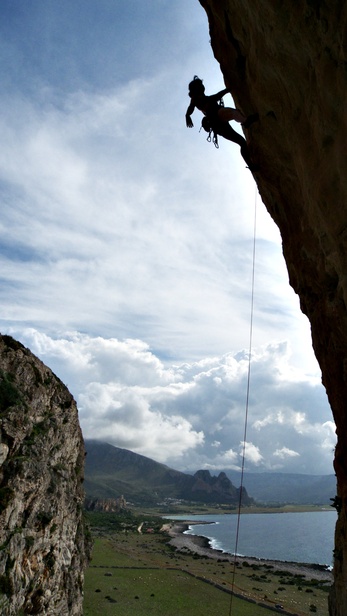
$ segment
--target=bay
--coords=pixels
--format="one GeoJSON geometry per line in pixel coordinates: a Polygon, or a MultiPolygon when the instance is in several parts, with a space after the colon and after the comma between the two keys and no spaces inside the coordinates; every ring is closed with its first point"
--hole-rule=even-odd
{"type": "MultiPolygon", "coordinates": [[[[240,520],[237,553],[241,555],[263,559],[309,563],[331,566],[333,559],[334,533],[337,516],[336,511],[330,511],[246,514],[241,514],[240,520]]],[[[204,515],[170,516],[171,519],[206,522],[202,524],[192,524],[186,533],[207,537],[210,541],[212,548],[233,554],[235,550],[235,542],[237,523],[237,515],[233,514],[215,515],[204,515]]]]}

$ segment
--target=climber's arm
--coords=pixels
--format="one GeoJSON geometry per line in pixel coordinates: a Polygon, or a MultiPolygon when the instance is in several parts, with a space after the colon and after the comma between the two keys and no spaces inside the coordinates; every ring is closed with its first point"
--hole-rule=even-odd
{"type": "Polygon", "coordinates": [[[221,98],[231,91],[227,88],[215,94],[210,96],[209,98],[214,99],[212,100],[219,101],[221,98]]]}
{"type": "Polygon", "coordinates": [[[188,107],[186,114],[186,126],[189,127],[193,127],[193,123],[191,117],[192,113],[194,112],[195,106],[192,101],[188,107]]]}

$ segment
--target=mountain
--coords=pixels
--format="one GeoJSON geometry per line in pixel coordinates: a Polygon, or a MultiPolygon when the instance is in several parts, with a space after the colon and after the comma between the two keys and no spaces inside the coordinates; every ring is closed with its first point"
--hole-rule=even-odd
{"type": "MultiPolygon", "coordinates": [[[[330,503],[330,499],[336,495],[336,479],[335,475],[314,475],[282,473],[250,473],[246,472],[244,478],[244,482],[252,496],[257,502],[269,504],[287,503],[294,504],[325,504],[330,503]]],[[[231,481],[238,484],[240,483],[240,473],[236,471],[226,470],[225,472],[231,481]]]]}
{"type": "MultiPolygon", "coordinates": [[[[181,499],[192,502],[219,503],[237,505],[239,501],[239,488],[235,487],[225,473],[221,472],[218,476],[211,476],[210,471],[200,470],[193,475],[178,471],[139,454],[98,441],[86,440],[85,445],[87,454],[85,465],[85,489],[87,499],[113,499],[123,495],[127,501],[149,505],[153,505],[168,499],[181,499]]],[[[244,488],[242,499],[243,505],[248,505],[253,502],[244,488]]]]}
{"type": "MultiPolygon", "coordinates": [[[[182,499],[194,502],[239,504],[239,486],[241,481],[240,472],[224,469],[216,476],[212,476],[208,470],[199,470],[194,474],[181,472],[139,454],[98,441],[86,440],[85,445],[87,453],[85,465],[85,488],[87,499],[116,499],[122,494],[127,501],[152,505],[167,499],[182,499]]],[[[256,502],[267,504],[327,504],[336,495],[336,479],[334,475],[313,475],[285,473],[246,473],[244,479],[245,488],[243,498],[243,504],[250,504],[253,498],[256,502]]]]}

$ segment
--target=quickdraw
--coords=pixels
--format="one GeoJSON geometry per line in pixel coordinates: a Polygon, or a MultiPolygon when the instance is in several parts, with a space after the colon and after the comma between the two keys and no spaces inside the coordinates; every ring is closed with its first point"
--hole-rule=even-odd
{"type": "MultiPolygon", "coordinates": [[[[200,132],[202,127],[208,134],[207,141],[209,142],[213,142],[213,143],[218,150],[219,147],[218,139],[218,135],[216,132],[213,127],[213,120],[211,123],[211,119],[207,116],[202,117],[200,132]]],[[[224,107],[224,103],[222,99],[221,99],[218,104],[219,107],[224,107]]]]}
{"type": "Polygon", "coordinates": [[[202,119],[201,126],[199,133],[200,132],[202,128],[208,133],[207,141],[209,142],[213,142],[216,148],[218,149],[219,147],[218,140],[218,136],[216,132],[214,130],[208,117],[204,116],[202,119]]]}

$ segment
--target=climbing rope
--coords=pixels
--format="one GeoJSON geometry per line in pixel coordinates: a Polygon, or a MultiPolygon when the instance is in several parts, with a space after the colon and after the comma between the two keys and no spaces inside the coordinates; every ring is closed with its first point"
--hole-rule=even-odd
{"type": "Polygon", "coordinates": [[[232,616],[233,599],[234,593],[236,568],[238,547],[240,527],[242,500],[244,475],[247,433],[250,389],[251,366],[252,350],[253,326],[254,300],[255,265],[256,247],[256,224],[257,220],[256,216],[257,212],[257,185],[255,191],[254,216],[253,241],[252,269],[251,292],[250,324],[249,339],[248,369],[246,395],[245,414],[242,453],[241,476],[239,499],[237,518],[237,523],[235,541],[233,566],[232,579],[232,585],[230,599],[229,616],[232,616]]]}

